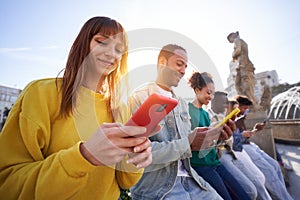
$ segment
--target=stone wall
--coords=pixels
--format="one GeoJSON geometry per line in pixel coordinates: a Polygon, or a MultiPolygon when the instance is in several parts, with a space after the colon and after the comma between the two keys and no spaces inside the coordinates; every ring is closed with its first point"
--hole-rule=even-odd
{"type": "MultiPolygon", "coordinates": [[[[270,156],[275,159],[276,159],[275,146],[272,127],[271,128],[271,123],[267,121],[266,124],[266,125],[263,130],[259,131],[253,136],[250,139],[250,141],[254,142],[256,144],[270,156]]],[[[265,120],[267,116],[266,112],[260,111],[256,111],[258,112],[250,112],[247,116],[247,120],[246,118],[245,122],[247,129],[248,129],[252,130],[255,123],[259,123],[264,121],[265,120]]]]}
{"type": "Polygon", "coordinates": [[[300,120],[271,120],[270,122],[272,126],[273,135],[275,139],[284,141],[294,143],[300,144],[300,120]]]}

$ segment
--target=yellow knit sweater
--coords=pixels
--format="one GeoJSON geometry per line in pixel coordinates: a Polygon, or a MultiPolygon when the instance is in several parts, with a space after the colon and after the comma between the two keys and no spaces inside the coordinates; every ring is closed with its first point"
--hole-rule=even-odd
{"type": "Polygon", "coordinates": [[[61,98],[60,89],[62,81],[59,78],[56,86],[56,79],[43,79],[31,83],[25,88],[12,109],[0,136],[0,199],[49,199],[53,200],[66,199],[86,199],[90,200],[97,199],[117,199],[120,193],[119,188],[128,188],[135,184],[141,176],[142,170],[138,170],[132,165],[127,165],[125,160],[115,166],[102,166],[98,167],[91,164],[81,156],[79,149],[80,141],[87,140],[103,122],[112,122],[112,118],[106,115],[106,105],[102,95],[93,92],[85,88],[79,89],[79,96],[74,114],[70,117],[64,118],[59,117],[59,113],[61,98]],[[120,168],[125,170],[115,170],[120,168]]]}

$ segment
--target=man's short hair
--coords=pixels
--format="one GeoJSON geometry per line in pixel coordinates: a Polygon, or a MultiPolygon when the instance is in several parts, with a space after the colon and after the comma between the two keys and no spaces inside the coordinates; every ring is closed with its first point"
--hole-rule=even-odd
{"type": "Polygon", "coordinates": [[[183,50],[185,52],[187,51],[182,47],[178,45],[174,44],[169,44],[167,45],[166,45],[163,47],[162,48],[160,51],[159,55],[158,56],[158,61],[161,57],[165,57],[168,60],[170,57],[174,55],[174,51],[178,49],[183,50]]]}
{"type": "Polygon", "coordinates": [[[237,100],[232,98],[228,100],[228,102],[232,107],[237,104],[239,104],[237,100]]]}
{"type": "Polygon", "coordinates": [[[224,96],[226,96],[227,98],[228,93],[224,91],[216,91],[214,94],[214,99],[213,97],[212,102],[217,101],[218,101],[218,98],[224,96]]]}
{"type": "Polygon", "coordinates": [[[216,91],[214,95],[215,97],[218,96],[216,97],[221,96],[226,96],[229,94],[227,92],[221,91],[216,91]]]}
{"type": "Polygon", "coordinates": [[[252,100],[247,97],[247,96],[242,95],[238,95],[234,98],[238,101],[239,105],[245,105],[249,106],[253,105],[253,104],[252,100]]]}

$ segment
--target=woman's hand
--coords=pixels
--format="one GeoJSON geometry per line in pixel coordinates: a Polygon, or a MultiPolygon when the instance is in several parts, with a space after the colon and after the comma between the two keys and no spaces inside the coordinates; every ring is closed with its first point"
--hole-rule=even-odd
{"type": "Polygon", "coordinates": [[[188,137],[190,145],[192,151],[198,151],[203,148],[205,148],[201,145],[205,144],[206,145],[206,143],[204,143],[204,141],[207,135],[207,133],[209,129],[208,127],[197,127],[190,133],[188,137]]]}
{"type": "Polygon", "coordinates": [[[214,128],[217,123],[211,125],[211,127],[198,127],[193,130],[189,136],[189,140],[192,152],[193,151],[198,151],[202,149],[212,148],[211,147],[216,145],[219,139],[220,140],[226,140],[231,137],[236,127],[235,123],[230,118],[227,123],[220,127],[216,128],[214,128]]]}
{"type": "MultiPolygon", "coordinates": [[[[151,141],[148,139],[146,139],[143,143],[133,148],[134,152],[134,153],[129,154],[129,158],[127,162],[127,163],[131,163],[135,165],[138,168],[144,168],[151,164],[152,162],[152,150],[151,141]]],[[[158,133],[161,129],[161,125],[157,125],[152,132],[149,137],[154,135],[158,133]]]]}
{"type": "MultiPolygon", "coordinates": [[[[140,166],[144,166],[149,163],[150,160],[152,160],[151,151],[151,144],[146,137],[133,137],[136,135],[142,134],[146,132],[146,128],[142,127],[134,126],[124,126],[118,123],[108,123],[100,126],[100,127],[89,140],[85,142],[80,145],[80,150],[83,156],[94,165],[112,165],[117,163],[121,161],[127,154],[134,153],[141,153],[141,155],[134,159],[133,163],[134,163],[140,166]]],[[[131,157],[134,158],[135,156],[131,157]]]]}
{"type": "Polygon", "coordinates": [[[145,141],[141,144],[133,148],[134,153],[129,154],[129,158],[127,162],[127,163],[131,163],[135,165],[138,168],[144,168],[151,164],[152,162],[152,154],[151,149],[152,151],[151,142],[149,139],[145,139],[145,141]]]}

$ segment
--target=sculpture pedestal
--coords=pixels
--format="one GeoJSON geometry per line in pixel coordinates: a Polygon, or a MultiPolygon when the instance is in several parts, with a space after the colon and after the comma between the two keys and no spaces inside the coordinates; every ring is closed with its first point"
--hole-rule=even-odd
{"type": "MultiPolygon", "coordinates": [[[[253,136],[249,139],[256,144],[270,156],[275,159],[276,159],[275,147],[274,136],[273,138],[273,133],[270,122],[267,121],[265,126],[263,130],[259,131],[253,136]]],[[[246,128],[252,130],[255,124],[258,123],[263,122],[264,120],[267,116],[266,112],[262,111],[258,111],[254,112],[249,112],[245,121],[246,128]]]]}

